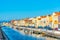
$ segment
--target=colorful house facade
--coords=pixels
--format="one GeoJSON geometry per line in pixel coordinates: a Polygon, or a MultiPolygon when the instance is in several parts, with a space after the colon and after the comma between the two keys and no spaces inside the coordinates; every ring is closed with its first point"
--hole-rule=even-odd
{"type": "Polygon", "coordinates": [[[30,27],[34,26],[36,28],[41,28],[42,27],[43,28],[48,27],[53,29],[57,29],[60,28],[60,12],[56,12],[50,15],[42,16],[40,16],[31,18],[27,18],[22,20],[17,21],[19,20],[13,22],[13,21],[11,22],[15,25],[19,24],[17,25],[21,26],[24,26],[29,27],[30,25],[30,27]]]}

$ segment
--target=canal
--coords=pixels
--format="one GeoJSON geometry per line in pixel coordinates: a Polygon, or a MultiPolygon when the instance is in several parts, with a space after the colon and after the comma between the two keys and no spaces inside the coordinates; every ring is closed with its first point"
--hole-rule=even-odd
{"type": "Polygon", "coordinates": [[[24,35],[17,30],[12,29],[14,28],[5,27],[6,26],[2,27],[2,30],[4,33],[8,38],[8,40],[46,40],[46,38],[44,37],[38,38],[27,35],[24,35]]]}

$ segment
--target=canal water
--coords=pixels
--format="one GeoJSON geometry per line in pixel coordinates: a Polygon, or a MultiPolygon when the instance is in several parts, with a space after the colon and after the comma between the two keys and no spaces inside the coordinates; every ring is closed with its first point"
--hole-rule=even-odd
{"type": "Polygon", "coordinates": [[[2,27],[2,30],[6,36],[7,36],[9,40],[46,40],[46,38],[40,37],[42,38],[31,37],[33,36],[24,35],[18,31],[17,31],[12,28],[6,27],[2,27]]]}

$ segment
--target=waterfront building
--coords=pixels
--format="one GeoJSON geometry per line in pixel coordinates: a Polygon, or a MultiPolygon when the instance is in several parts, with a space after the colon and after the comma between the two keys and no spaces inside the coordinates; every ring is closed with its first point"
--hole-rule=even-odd
{"type": "Polygon", "coordinates": [[[57,16],[54,12],[53,15],[53,29],[57,30],[58,28],[58,14],[57,16]]]}
{"type": "Polygon", "coordinates": [[[34,24],[34,20],[35,22],[34,18],[29,18],[29,27],[32,27],[30,28],[35,27],[34,24]]]}
{"type": "Polygon", "coordinates": [[[44,28],[42,26],[41,17],[39,15],[37,18],[37,24],[38,28],[44,28]]]}
{"type": "Polygon", "coordinates": [[[60,12],[56,12],[54,13],[53,13],[55,18],[54,25],[55,29],[59,29],[58,28],[60,29],[60,12]]]}
{"type": "Polygon", "coordinates": [[[46,16],[41,16],[41,22],[43,29],[46,25],[46,19],[47,21],[46,16]]]}
{"type": "Polygon", "coordinates": [[[53,29],[53,19],[52,15],[48,15],[48,20],[49,24],[48,22],[49,27],[53,29]]]}
{"type": "Polygon", "coordinates": [[[18,26],[31,27],[40,28],[44,28],[48,27],[46,28],[56,29],[60,28],[60,12],[56,12],[50,15],[40,16],[37,17],[29,18],[28,18],[20,20],[12,20],[11,23],[13,25],[18,26]]]}
{"type": "Polygon", "coordinates": [[[19,20],[19,25],[24,27],[25,25],[25,21],[23,20],[19,20]]]}
{"type": "Polygon", "coordinates": [[[29,18],[25,19],[24,18],[25,26],[28,27],[29,25],[29,21],[28,20],[29,18]]]}

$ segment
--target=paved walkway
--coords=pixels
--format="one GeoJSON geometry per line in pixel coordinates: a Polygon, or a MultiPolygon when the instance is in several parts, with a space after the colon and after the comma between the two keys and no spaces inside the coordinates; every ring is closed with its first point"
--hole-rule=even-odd
{"type": "Polygon", "coordinates": [[[4,36],[0,27],[0,40],[5,40],[4,36]]]}

